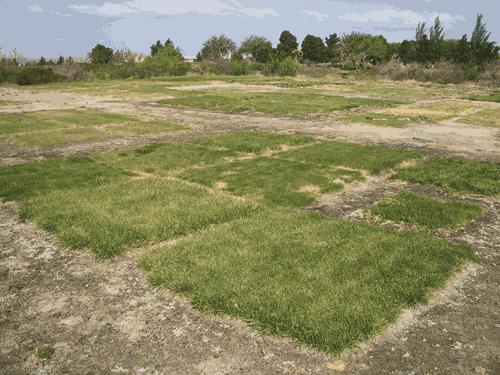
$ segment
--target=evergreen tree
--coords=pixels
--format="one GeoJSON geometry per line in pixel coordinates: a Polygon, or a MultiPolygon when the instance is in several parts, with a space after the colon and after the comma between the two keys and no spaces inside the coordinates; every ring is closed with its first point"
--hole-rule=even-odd
{"type": "Polygon", "coordinates": [[[304,59],[311,62],[320,63],[326,61],[327,53],[327,49],[322,39],[322,38],[315,36],[311,35],[307,35],[303,41],[301,47],[304,59]]]}
{"type": "Polygon", "coordinates": [[[288,31],[283,31],[280,36],[278,45],[277,46],[277,51],[278,55],[282,58],[287,57],[292,57],[294,53],[298,48],[298,44],[297,39],[293,34],[288,31]]]}
{"type": "Polygon", "coordinates": [[[39,65],[46,65],[46,59],[42,56],[39,61],[38,64],[39,65]]]}
{"type": "Polygon", "coordinates": [[[471,55],[477,65],[482,66],[485,64],[494,60],[498,57],[498,48],[495,46],[494,42],[490,42],[489,39],[491,34],[486,29],[486,25],[482,22],[483,17],[480,13],[477,18],[475,27],[471,37],[470,44],[471,55]]]}
{"type": "Polygon", "coordinates": [[[429,57],[431,62],[435,63],[441,60],[442,56],[443,58],[442,48],[444,37],[445,36],[443,27],[441,24],[439,17],[436,17],[433,25],[430,29],[429,39],[430,45],[429,57]]]}
{"type": "Polygon", "coordinates": [[[341,41],[337,34],[335,33],[328,36],[330,37],[325,38],[326,48],[326,60],[331,63],[336,63],[340,61],[340,43],[341,41]]]}

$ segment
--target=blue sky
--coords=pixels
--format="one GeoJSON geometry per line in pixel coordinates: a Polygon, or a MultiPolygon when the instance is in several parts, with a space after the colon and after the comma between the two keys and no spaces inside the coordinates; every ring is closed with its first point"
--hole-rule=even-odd
{"type": "Polygon", "coordinates": [[[151,44],[158,39],[170,38],[188,55],[195,55],[203,43],[211,34],[226,34],[238,42],[252,34],[265,36],[276,43],[282,30],[288,29],[300,39],[309,33],[323,37],[335,32],[339,34],[352,31],[358,31],[384,35],[391,42],[413,37],[416,25],[420,22],[431,23],[435,16],[439,15],[444,24],[447,36],[457,38],[471,33],[477,12],[483,14],[493,40],[500,42],[500,24],[497,19],[500,12],[500,0],[269,0],[62,0],[0,0],[0,46],[4,53],[15,47],[29,57],[46,56],[84,56],[97,43],[103,43],[115,48],[129,48],[138,52],[147,52],[151,44]]]}

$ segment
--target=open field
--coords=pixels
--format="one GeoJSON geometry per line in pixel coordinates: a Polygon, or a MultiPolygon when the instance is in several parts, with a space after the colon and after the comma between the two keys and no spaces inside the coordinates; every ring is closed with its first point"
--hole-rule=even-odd
{"type": "Polygon", "coordinates": [[[6,103],[0,107],[0,267],[2,299],[1,315],[0,368],[32,372],[46,366],[51,373],[104,370],[155,373],[351,373],[440,373],[495,372],[498,367],[498,298],[490,292],[498,286],[500,218],[500,153],[495,92],[472,86],[416,85],[410,86],[327,77],[313,80],[286,78],[189,76],[170,79],[88,82],[45,85],[25,90],[2,88],[6,103]],[[111,351],[110,341],[124,348],[125,356],[111,351]]]}

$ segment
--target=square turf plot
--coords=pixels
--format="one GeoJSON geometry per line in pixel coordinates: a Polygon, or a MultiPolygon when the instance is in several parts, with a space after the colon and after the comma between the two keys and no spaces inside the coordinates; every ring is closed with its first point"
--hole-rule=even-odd
{"type": "Polygon", "coordinates": [[[119,254],[128,248],[145,243],[160,241],[188,234],[210,225],[234,219],[250,213],[254,208],[220,195],[212,194],[202,189],[194,188],[181,181],[166,179],[119,180],[93,187],[58,190],[33,196],[21,202],[21,217],[34,219],[41,227],[56,234],[63,245],[76,249],[89,249],[102,258],[119,254]]]}
{"type": "Polygon", "coordinates": [[[377,146],[370,146],[334,141],[330,141],[281,153],[277,157],[285,159],[300,161],[326,166],[339,166],[361,170],[365,170],[371,173],[378,173],[385,169],[395,168],[399,164],[405,161],[422,157],[422,153],[401,150],[377,146]]]}
{"type": "Polygon", "coordinates": [[[167,288],[190,298],[194,307],[207,312],[226,314],[244,320],[268,333],[290,337],[300,342],[324,351],[337,353],[375,334],[395,320],[403,308],[426,301],[431,291],[442,286],[446,279],[465,261],[475,259],[472,248],[455,244],[424,234],[394,232],[352,222],[330,220],[320,215],[278,210],[262,210],[256,214],[201,231],[192,238],[171,247],[166,247],[146,255],[141,264],[149,273],[149,280],[154,286],[167,288]]]}
{"type": "Polygon", "coordinates": [[[312,203],[319,194],[329,192],[341,190],[343,186],[342,182],[351,182],[364,179],[361,173],[354,171],[317,166],[306,163],[267,157],[259,157],[251,159],[236,160],[228,163],[223,163],[203,168],[188,169],[178,176],[184,179],[211,187],[220,188],[233,194],[263,203],[272,205],[300,207],[312,203]]]}
{"type": "Polygon", "coordinates": [[[301,116],[313,114],[324,114],[363,106],[370,107],[388,107],[407,102],[387,99],[360,98],[325,95],[316,93],[262,92],[231,92],[220,90],[207,93],[180,93],[173,98],[161,100],[159,104],[182,107],[194,107],[204,109],[232,112],[244,112],[248,111],[287,116],[301,116]]]}
{"type": "Polygon", "coordinates": [[[424,161],[415,167],[407,168],[400,171],[393,178],[399,179],[415,183],[435,185],[442,188],[447,191],[465,193],[474,193],[492,196],[498,196],[500,193],[500,163],[492,163],[476,160],[469,160],[457,158],[433,158],[424,161]]]}
{"type": "Polygon", "coordinates": [[[454,201],[446,201],[434,199],[430,197],[413,193],[408,191],[401,191],[393,197],[388,198],[370,207],[367,212],[372,215],[383,220],[387,220],[398,223],[409,224],[418,227],[429,229],[438,229],[445,228],[456,229],[464,225],[469,223],[481,215],[483,211],[480,205],[454,201]]]}

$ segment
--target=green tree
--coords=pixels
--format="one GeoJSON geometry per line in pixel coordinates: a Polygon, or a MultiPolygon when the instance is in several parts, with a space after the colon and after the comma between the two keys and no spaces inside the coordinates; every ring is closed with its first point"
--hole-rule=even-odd
{"type": "Polygon", "coordinates": [[[103,46],[105,45],[97,44],[92,50],[89,55],[90,60],[92,64],[99,65],[107,64],[110,63],[113,57],[113,49],[103,46]]]}
{"type": "Polygon", "coordinates": [[[263,37],[255,36],[250,36],[242,42],[239,51],[242,53],[250,53],[255,61],[261,63],[265,63],[269,62],[271,58],[273,53],[273,49],[271,41],[263,37]]]}
{"type": "Polygon", "coordinates": [[[337,34],[335,33],[325,38],[326,48],[326,60],[331,63],[336,63],[340,61],[340,43],[341,41],[337,34]]]}
{"type": "Polygon", "coordinates": [[[454,63],[459,64],[467,65],[471,63],[471,49],[470,44],[467,38],[467,35],[463,35],[463,36],[458,42],[454,48],[452,58],[454,63]]]}
{"type": "Polygon", "coordinates": [[[350,60],[355,66],[356,70],[360,70],[364,64],[369,63],[376,64],[388,59],[390,52],[389,46],[386,40],[383,36],[377,36],[361,33],[354,32],[350,34],[346,34],[342,37],[341,46],[342,54],[344,58],[350,60]]]}
{"type": "Polygon", "coordinates": [[[214,35],[204,42],[204,43],[200,53],[202,60],[210,60],[215,61],[225,59],[230,59],[231,55],[237,50],[235,42],[228,37],[223,35],[214,35]]]}
{"type": "Polygon", "coordinates": [[[470,44],[471,56],[475,63],[480,66],[484,66],[484,64],[491,62],[498,58],[498,47],[495,46],[495,43],[489,40],[491,33],[486,30],[486,26],[483,22],[483,17],[480,13],[478,16],[477,14],[476,24],[473,32],[471,36],[470,44]]]}
{"type": "Polygon", "coordinates": [[[325,62],[327,58],[327,49],[322,39],[322,38],[315,36],[311,35],[307,35],[303,41],[301,47],[303,55],[303,59],[311,62],[318,63],[325,62]]]}
{"type": "Polygon", "coordinates": [[[42,65],[42,66],[47,64],[46,59],[42,56],[39,61],[38,64],[38,65],[42,65]]]}
{"type": "Polygon", "coordinates": [[[57,65],[61,65],[64,64],[65,59],[64,58],[62,55],[58,58],[57,63],[57,65]]]}
{"type": "Polygon", "coordinates": [[[431,43],[425,29],[426,23],[419,23],[416,30],[415,44],[415,58],[417,62],[422,63],[428,63],[431,59],[432,52],[431,43]]]}
{"type": "Polygon", "coordinates": [[[294,53],[298,48],[298,43],[297,39],[293,34],[288,31],[283,31],[280,36],[278,45],[277,46],[277,52],[279,57],[282,58],[288,57],[292,57],[294,53]]]}
{"type": "Polygon", "coordinates": [[[183,56],[179,48],[176,48],[173,43],[166,43],[156,52],[154,56],[148,56],[141,65],[149,71],[151,75],[159,76],[162,75],[184,75],[189,69],[189,65],[184,62],[183,56]]]}
{"type": "Polygon", "coordinates": [[[434,25],[430,28],[429,38],[430,46],[430,61],[434,63],[438,62],[443,56],[443,42],[445,34],[444,33],[444,29],[440,21],[439,17],[435,17],[434,25]]]}

